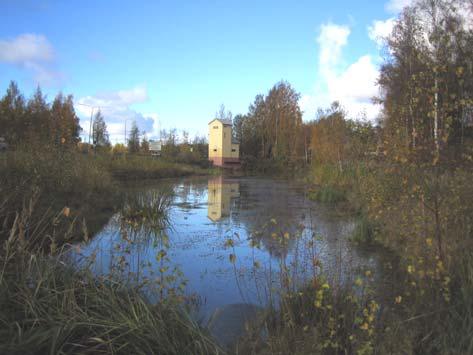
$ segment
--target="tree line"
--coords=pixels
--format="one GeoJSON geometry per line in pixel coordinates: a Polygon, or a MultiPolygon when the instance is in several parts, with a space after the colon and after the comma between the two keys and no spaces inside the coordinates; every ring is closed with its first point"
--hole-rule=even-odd
{"type": "Polygon", "coordinates": [[[72,95],[58,94],[50,104],[39,86],[28,100],[20,91],[16,82],[11,81],[4,96],[0,99],[0,134],[7,142],[11,149],[23,149],[28,148],[35,149],[39,147],[70,149],[70,148],[88,150],[92,148],[102,151],[109,151],[113,148],[116,152],[125,153],[123,152],[136,153],[149,151],[149,142],[145,134],[141,133],[134,121],[128,135],[126,145],[118,144],[112,147],[104,116],[99,109],[92,118],[90,137],[82,142],[80,135],[83,131],[80,125],[80,121],[75,111],[72,95]]]}
{"type": "Polygon", "coordinates": [[[339,102],[333,102],[329,108],[318,110],[316,117],[304,122],[302,118],[303,113],[299,105],[300,94],[286,81],[282,81],[275,84],[266,95],[257,95],[248,110],[247,114],[237,114],[233,120],[233,130],[234,138],[240,145],[241,159],[246,162],[258,162],[265,161],[284,166],[305,166],[313,163],[337,163],[342,170],[346,162],[362,158],[369,150],[376,150],[377,142],[377,128],[370,123],[362,120],[348,120],[348,115],[339,102]]]}
{"type": "Polygon", "coordinates": [[[19,90],[16,82],[11,82],[4,96],[0,101],[0,125],[1,129],[0,133],[6,140],[11,147],[33,147],[41,145],[68,147],[75,147],[80,140],[80,134],[81,128],[79,124],[79,119],[75,112],[73,104],[73,98],[71,95],[65,96],[61,93],[57,95],[51,104],[46,101],[46,98],[39,87],[37,89],[29,100],[26,100],[19,90]]]}
{"type": "MultiPolygon", "coordinates": [[[[79,118],[76,114],[72,95],[65,96],[60,92],[50,104],[39,86],[31,97],[27,100],[20,91],[16,83],[12,81],[0,101],[0,137],[4,137],[11,149],[71,149],[86,152],[112,153],[116,155],[131,154],[150,154],[150,142],[145,133],[140,131],[134,120],[126,136],[125,144],[121,143],[111,144],[105,117],[99,108],[92,117],[91,130],[88,137],[81,140],[82,129],[79,123],[79,118]]],[[[162,144],[162,156],[168,160],[189,163],[201,163],[207,160],[207,141],[205,137],[195,136],[192,140],[187,131],[183,131],[180,135],[176,129],[160,131],[160,140],[162,144]]]]}

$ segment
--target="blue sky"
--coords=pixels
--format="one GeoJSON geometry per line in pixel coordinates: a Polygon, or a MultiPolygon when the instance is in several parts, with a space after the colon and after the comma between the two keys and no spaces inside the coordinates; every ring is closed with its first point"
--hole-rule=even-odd
{"type": "MultiPolygon", "coordinates": [[[[376,93],[375,81],[380,60],[380,38],[390,32],[395,15],[409,0],[255,1],[94,1],[0,0],[0,89],[3,95],[10,80],[16,80],[27,97],[39,83],[50,100],[59,91],[74,95],[76,103],[102,107],[113,142],[123,140],[125,122],[137,121],[140,128],[152,139],[161,128],[187,130],[192,135],[206,133],[208,123],[222,103],[234,114],[245,113],[256,94],[267,92],[280,79],[288,80],[302,96],[301,103],[305,119],[311,119],[318,106],[327,106],[334,99],[339,99],[355,118],[364,113],[373,120],[379,110],[368,99],[376,93]]],[[[86,133],[90,107],[77,105],[76,109],[86,133]]]]}

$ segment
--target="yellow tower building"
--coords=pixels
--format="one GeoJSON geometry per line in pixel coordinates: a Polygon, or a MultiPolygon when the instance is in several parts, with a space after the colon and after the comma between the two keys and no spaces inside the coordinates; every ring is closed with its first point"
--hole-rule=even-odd
{"type": "Polygon", "coordinates": [[[214,119],[208,124],[209,128],[209,160],[212,161],[214,165],[219,166],[238,164],[240,163],[239,156],[239,144],[232,141],[232,122],[229,120],[214,119]]]}

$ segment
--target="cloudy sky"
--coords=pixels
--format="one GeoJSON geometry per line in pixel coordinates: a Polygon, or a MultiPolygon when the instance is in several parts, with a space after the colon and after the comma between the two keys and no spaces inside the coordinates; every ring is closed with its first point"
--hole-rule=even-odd
{"type": "Polygon", "coordinates": [[[113,142],[123,141],[125,125],[134,121],[153,139],[161,128],[185,129],[192,134],[206,134],[207,124],[222,103],[235,114],[245,112],[257,93],[266,93],[273,84],[282,79],[289,81],[302,96],[301,101],[305,119],[312,119],[318,107],[325,107],[335,100],[339,100],[354,118],[366,115],[370,120],[376,117],[378,110],[369,100],[378,93],[375,84],[381,59],[382,37],[389,33],[397,14],[409,0],[343,0],[321,1],[317,0],[213,1],[104,1],[0,0],[0,88],[2,96],[10,80],[15,80],[28,97],[39,83],[51,101],[58,91],[74,95],[77,110],[86,135],[92,106],[102,108],[113,142]]]}

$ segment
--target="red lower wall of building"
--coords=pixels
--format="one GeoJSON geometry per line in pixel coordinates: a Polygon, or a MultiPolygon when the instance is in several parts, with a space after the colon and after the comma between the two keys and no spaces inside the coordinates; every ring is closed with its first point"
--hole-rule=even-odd
{"type": "Polygon", "coordinates": [[[232,158],[216,157],[212,157],[208,159],[211,161],[212,161],[213,165],[218,166],[223,166],[227,164],[239,164],[240,162],[239,158],[232,158]]]}

